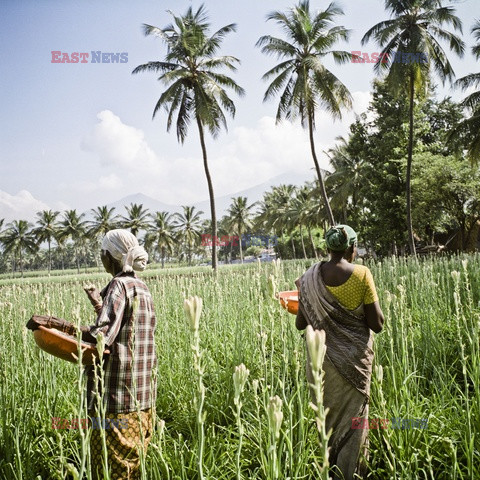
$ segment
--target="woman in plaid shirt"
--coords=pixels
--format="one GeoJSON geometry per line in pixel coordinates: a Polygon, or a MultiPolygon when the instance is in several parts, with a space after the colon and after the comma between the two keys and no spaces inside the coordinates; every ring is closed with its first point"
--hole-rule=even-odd
{"type": "MultiPolygon", "coordinates": [[[[98,316],[95,325],[82,333],[82,340],[96,342],[100,332],[111,354],[104,357],[103,372],[103,403],[105,407],[105,430],[110,479],[132,479],[140,477],[140,455],[145,455],[152,433],[152,408],[155,403],[156,387],[152,373],[156,366],[154,335],[156,320],[151,294],[143,281],[137,277],[134,271],[141,271],[145,269],[148,258],[146,251],[138,243],[136,237],[127,230],[117,229],[108,232],[102,242],[101,257],[105,270],[114,277],[100,293],[95,287],[85,290],[98,316]]],[[[87,392],[89,413],[93,417],[98,417],[98,405],[96,400],[101,397],[98,366],[87,367],[87,392]]],[[[103,478],[103,449],[100,429],[94,427],[91,438],[91,462],[93,478],[103,478]]]]}

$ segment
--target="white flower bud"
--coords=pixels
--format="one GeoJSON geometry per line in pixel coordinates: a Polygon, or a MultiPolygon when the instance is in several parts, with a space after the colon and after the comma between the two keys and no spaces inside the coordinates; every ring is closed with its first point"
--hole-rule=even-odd
{"type": "Polygon", "coordinates": [[[249,373],[250,373],[243,363],[238,366],[236,366],[233,375],[233,379],[235,391],[235,398],[239,398],[244,389],[245,384],[247,380],[249,373]]]}
{"type": "Polygon", "coordinates": [[[306,336],[307,346],[310,357],[311,366],[313,371],[319,372],[322,368],[323,363],[326,351],[326,346],[325,342],[326,338],[324,330],[315,330],[308,324],[306,331],[306,336]]]}
{"type": "Polygon", "coordinates": [[[202,309],[202,300],[199,296],[194,296],[184,300],[184,309],[187,316],[190,322],[190,327],[192,331],[198,331],[199,327],[199,320],[201,315],[202,309]]]}
{"type": "Polygon", "coordinates": [[[269,428],[271,432],[275,435],[275,438],[279,438],[281,426],[283,420],[282,403],[281,398],[276,395],[270,398],[269,403],[267,409],[269,428]]]}

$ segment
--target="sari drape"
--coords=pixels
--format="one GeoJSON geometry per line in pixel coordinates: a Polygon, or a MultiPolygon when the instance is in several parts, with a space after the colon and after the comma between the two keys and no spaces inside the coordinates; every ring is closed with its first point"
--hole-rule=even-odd
{"type": "MultiPolygon", "coordinates": [[[[352,429],[352,418],[368,418],[368,406],[373,355],[373,336],[366,323],[363,311],[363,304],[353,311],[346,310],[329,291],[324,284],[319,263],[311,267],[298,281],[299,293],[299,307],[307,322],[315,329],[324,330],[326,335],[326,354],[323,366],[324,374],[324,406],[329,409],[326,419],[326,430],[332,429],[332,434],[329,440],[329,463],[336,466],[331,472],[337,472],[335,478],[353,479],[354,472],[362,477],[365,469],[360,453],[366,454],[367,429],[352,429]]],[[[311,368],[307,350],[307,379],[312,383],[311,368]]]]}

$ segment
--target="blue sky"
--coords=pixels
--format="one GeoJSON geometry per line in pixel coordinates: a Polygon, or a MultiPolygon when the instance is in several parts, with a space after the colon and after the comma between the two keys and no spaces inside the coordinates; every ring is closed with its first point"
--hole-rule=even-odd
{"type": "MultiPolygon", "coordinates": [[[[178,143],[174,131],[166,133],[165,115],[159,114],[152,122],[152,111],[163,88],[153,73],[130,74],[137,65],[164,57],[165,47],[159,39],[142,35],[141,24],[147,23],[163,27],[172,21],[167,9],[181,15],[191,5],[196,9],[202,3],[194,0],[128,1],[48,1],[3,0],[1,7],[0,93],[2,104],[0,123],[0,218],[33,218],[35,212],[45,208],[61,210],[74,207],[80,212],[115,201],[130,194],[141,192],[169,204],[187,204],[208,198],[195,124],[191,126],[188,139],[183,146],[178,143]],[[127,63],[76,63],[52,63],[52,50],[70,53],[96,51],[129,54],[127,63]]],[[[286,10],[295,3],[282,0],[245,0],[238,2],[223,0],[205,0],[213,31],[229,23],[237,23],[237,32],[227,36],[220,53],[237,56],[242,61],[238,72],[231,75],[247,92],[242,100],[232,95],[237,107],[236,119],[228,122],[228,132],[222,132],[218,139],[206,138],[216,194],[220,196],[246,189],[287,171],[296,170],[310,177],[311,165],[307,135],[298,124],[274,125],[276,102],[262,103],[266,85],[260,78],[277,60],[265,57],[254,44],[262,34],[279,35],[274,23],[265,21],[266,14],[274,10],[286,10]]],[[[337,22],[352,30],[349,41],[338,48],[368,52],[379,51],[375,44],[360,46],[360,39],[368,28],[387,17],[381,0],[339,1],[345,13],[337,22]]],[[[351,64],[340,66],[326,63],[353,93],[357,114],[367,108],[373,76],[372,64],[351,64]]],[[[316,138],[318,153],[334,145],[336,135],[346,134],[355,113],[345,113],[343,120],[334,122],[326,113],[318,112],[316,138]]],[[[475,18],[480,18],[480,8],[477,0],[466,0],[454,3],[464,26],[464,39],[469,49],[474,42],[469,31],[475,18]]],[[[479,70],[469,50],[462,61],[450,55],[457,77],[479,70]]],[[[327,1],[311,0],[312,9],[327,8],[327,1]]],[[[463,96],[447,87],[439,89],[440,95],[463,96]]],[[[321,153],[322,165],[327,167],[325,154],[321,153]]]]}

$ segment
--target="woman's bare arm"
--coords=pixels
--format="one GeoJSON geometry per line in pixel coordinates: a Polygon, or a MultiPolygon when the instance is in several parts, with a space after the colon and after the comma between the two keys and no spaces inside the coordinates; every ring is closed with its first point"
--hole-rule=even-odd
{"type": "Polygon", "coordinates": [[[379,333],[383,328],[384,320],[384,316],[378,301],[371,304],[364,304],[364,310],[366,318],[366,322],[369,328],[376,333],[379,333]]]}
{"type": "Polygon", "coordinates": [[[296,318],[296,328],[299,330],[303,330],[307,327],[308,323],[307,323],[306,319],[302,313],[301,309],[299,307],[298,312],[296,318]]]}

